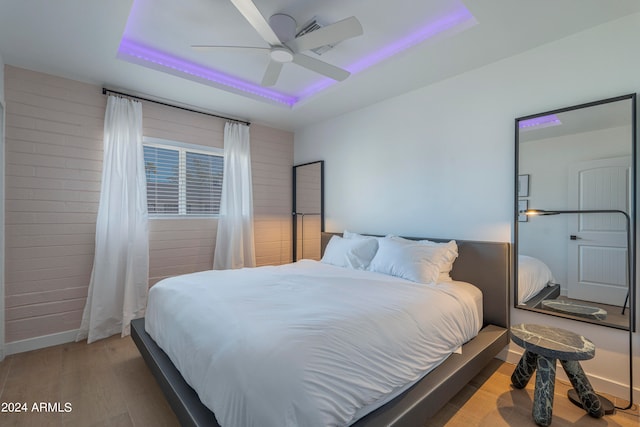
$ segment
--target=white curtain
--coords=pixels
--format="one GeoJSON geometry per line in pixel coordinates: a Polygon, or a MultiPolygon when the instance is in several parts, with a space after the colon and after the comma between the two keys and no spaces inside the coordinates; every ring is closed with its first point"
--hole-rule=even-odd
{"type": "Polygon", "coordinates": [[[123,336],[130,334],[130,320],[144,316],[148,289],[148,262],[149,254],[146,186],[142,140],[142,109],[141,102],[109,96],[105,115],[103,167],[101,189],[96,228],[94,263],[81,325],[77,338],[78,341],[87,338],[88,343],[119,333],[123,336]]]}
{"type": "Polygon", "coordinates": [[[255,266],[252,187],[249,127],[243,124],[226,122],[224,136],[224,161],[223,184],[213,267],[217,269],[233,269],[255,266]]]}

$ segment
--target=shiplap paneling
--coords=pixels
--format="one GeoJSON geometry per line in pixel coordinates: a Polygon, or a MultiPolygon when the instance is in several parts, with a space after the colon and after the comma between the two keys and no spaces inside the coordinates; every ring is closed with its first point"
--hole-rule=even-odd
{"type": "MultiPolygon", "coordinates": [[[[5,171],[6,167],[5,156],[5,106],[4,83],[4,62],[0,54],[0,301],[4,301],[5,297],[5,282],[4,278],[5,274],[5,221],[4,217],[5,207],[5,171]]],[[[0,363],[6,355],[5,340],[5,328],[0,327],[0,363]]],[[[0,306],[0,325],[4,325],[5,321],[5,311],[3,306],[0,306]]]]}
{"type": "Polygon", "coordinates": [[[93,260],[96,217],[100,187],[103,122],[106,100],[95,86],[8,66],[6,72],[7,129],[6,136],[6,294],[6,341],[11,342],[78,328],[84,306],[93,260]]]}
{"type": "Polygon", "coordinates": [[[281,264],[291,262],[292,258],[291,236],[292,226],[292,205],[291,196],[292,180],[291,173],[293,165],[293,133],[255,124],[250,128],[251,140],[252,175],[254,202],[254,221],[256,256],[257,265],[281,264]]]}
{"type": "MultiPolygon", "coordinates": [[[[9,66],[6,70],[7,135],[6,142],[6,297],[6,342],[15,342],[79,328],[92,267],[101,176],[103,124],[106,100],[97,86],[9,66]]],[[[293,133],[253,124],[250,129],[254,194],[256,254],[258,265],[285,263],[291,261],[291,169],[293,162],[293,133]]],[[[165,277],[208,269],[212,266],[217,224],[216,218],[190,218],[186,219],[150,219],[150,286],[165,277]]],[[[223,148],[224,121],[209,116],[143,102],[143,123],[145,136],[223,148]]]]}

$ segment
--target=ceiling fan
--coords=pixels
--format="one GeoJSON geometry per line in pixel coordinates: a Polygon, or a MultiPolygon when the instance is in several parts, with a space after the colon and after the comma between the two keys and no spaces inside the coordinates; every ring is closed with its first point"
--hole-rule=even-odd
{"type": "Polygon", "coordinates": [[[296,38],[296,21],[291,16],[284,14],[274,14],[268,21],[264,18],[251,0],[231,0],[233,4],[264,40],[269,44],[270,48],[233,46],[197,45],[191,47],[197,50],[227,50],[243,52],[261,52],[270,54],[270,60],[261,82],[262,86],[273,86],[277,82],[284,64],[291,62],[300,66],[338,81],[343,81],[350,75],[349,71],[343,69],[301,53],[301,52],[336,43],[363,34],[363,29],[357,18],[351,17],[300,36],[296,38]]]}

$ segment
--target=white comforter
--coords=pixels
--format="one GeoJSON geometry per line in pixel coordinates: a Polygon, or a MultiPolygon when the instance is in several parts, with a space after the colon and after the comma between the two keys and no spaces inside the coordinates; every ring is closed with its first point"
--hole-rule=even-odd
{"type": "Polygon", "coordinates": [[[202,402],[214,412],[220,425],[226,427],[344,426],[350,424],[423,376],[478,333],[482,323],[480,291],[471,285],[459,282],[434,285],[424,285],[376,273],[346,269],[307,260],[288,265],[238,270],[202,272],[166,279],[151,287],[146,318],[146,330],[171,359],[188,383],[197,391],[202,402]]]}

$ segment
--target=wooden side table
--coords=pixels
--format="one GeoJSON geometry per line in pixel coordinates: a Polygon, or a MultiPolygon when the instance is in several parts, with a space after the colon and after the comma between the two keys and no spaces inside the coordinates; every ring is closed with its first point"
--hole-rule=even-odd
{"type": "Polygon", "coordinates": [[[593,343],[584,337],[563,329],[547,326],[531,324],[520,324],[511,327],[511,340],[526,350],[511,377],[512,384],[517,388],[524,388],[537,368],[532,414],[535,422],[542,427],[551,425],[555,383],[556,361],[559,359],[584,408],[591,417],[600,418],[605,414],[599,398],[594,391],[589,381],[581,367],[578,361],[592,359],[595,354],[595,347],[593,343]]]}

